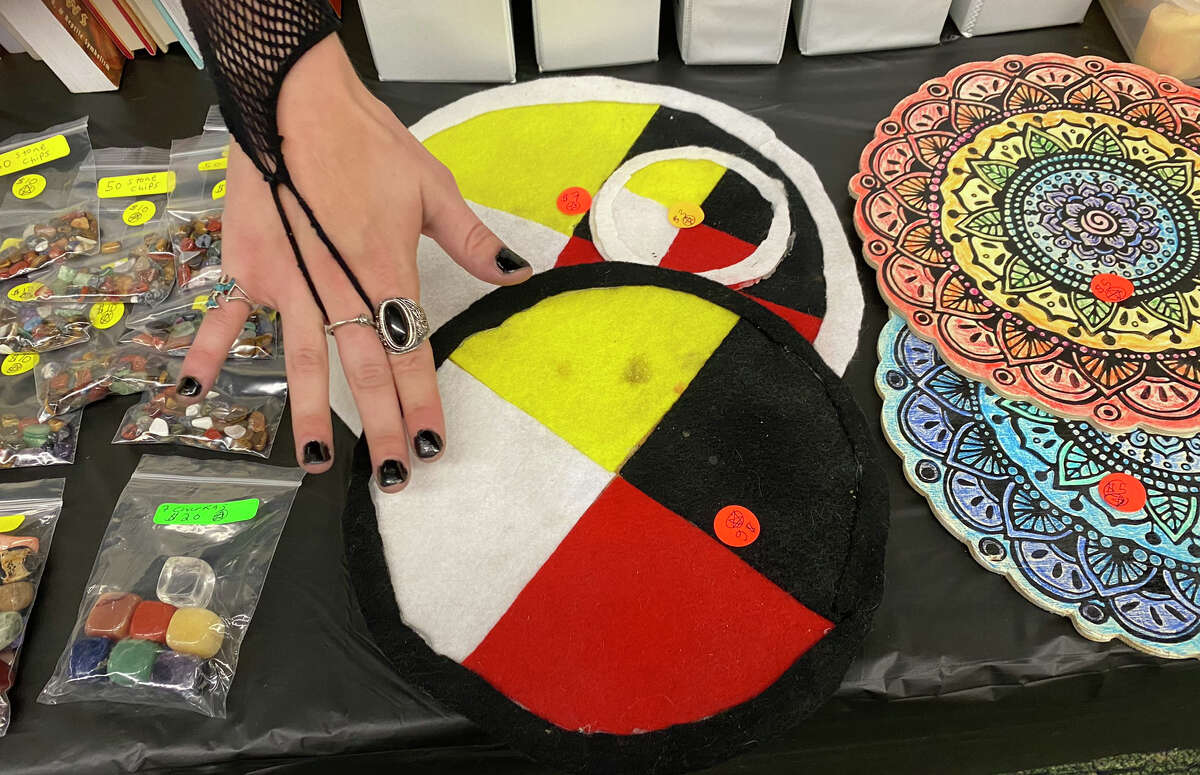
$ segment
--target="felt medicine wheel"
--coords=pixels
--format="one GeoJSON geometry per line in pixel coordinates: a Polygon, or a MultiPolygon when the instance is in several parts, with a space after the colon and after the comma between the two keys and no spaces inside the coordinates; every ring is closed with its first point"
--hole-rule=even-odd
{"type": "Polygon", "coordinates": [[[1138,427],[1185,436],[1200,428],[1200,91],[1145,69],[1096,58],[1042,54],[965,65],[927,83],[881,122],[850,187],[857,201],[855,221],[885,300],[955,369],[1009,396],[1116,431],[1138,427]]]}
{"type": "Polygon", "coordinates": [[[670,772],[705,766],[737,753],[810,713],[833,692],[861,643],[880,597],[887,516],[886,483],[850,396],[803,338],[773,313],[734,291],[690,274],[631,264],[603,263],[557,269],[488,295],[432,337],[448,425],[448,447],[441,461],[419,467],[407,491],[391,496],[374,489],[365,445],[359,445],[346,522],[347,551],[358,596],[375,639],[404,678],[535,757],[576,772],[670,772]]]}
{"type": "Polygon", "coordinates": [[[980,565],[1006,576],[1022,595],[1047,610],[1070,617],[1081,634],[1096,641],[1119,639],[1142,651],[1166,657],[1200,657],[1200,440],[1134,430],[1120,435],[1101,432],[1088,423],[1059,418],[1034,405],[1003,398],[984,385],[955,373],[939,356],[934,346],[918,337],[895,315],[880,336],[877,384],[884,401],[883,428],[891,444],[903,458],[907,479],[925,496],[942,524],[969,548],[980,565]]]}
{"type": "MultiPolygon", "coordinates": [[[[673,88],[592,76],[542,79],[475,93],[431,113],[410,129],[454,175],[462,193],[483,221],[538,270],[606,260],[634,262],[692,272],[745,292],[786,319],[806,337],[835,372],[841,375],[856,347],[863,303],[853,259],[833,205],[811,166],[760,121],[715,100],[673,88]]],[[[424,303],[434,330],[491,289],[486,284],[466,279],[432,240],[422,239],[419,257],[424,303]]]]}

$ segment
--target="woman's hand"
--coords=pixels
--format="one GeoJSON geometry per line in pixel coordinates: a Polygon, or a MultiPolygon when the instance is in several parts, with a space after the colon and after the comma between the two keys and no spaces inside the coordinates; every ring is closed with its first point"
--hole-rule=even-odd
{"type": "MultiPolygon", "coordinates": [[[[420,300],[416,253],[420,234],[431,237],[472,276],[499,285],[517,284],[532,275],[528,263],[507,249],[465,204],[451,175],[359,81],[336,36],[330,36],[302,56],[282,83],[277,116],[285,160],[293,182],[371,302],[369,309],[310,225],[296,200],[281,186],[280,193],[311,280],[332,322],[373,314],[380,301],[397,296],[420,300]]],[[[323,316],[297,263],[273,201],[270,185],[236,143],[230,147],[223,225],[223,270],[256,302],[281,311],[297,458],[309,472],[320,473],[330,468],[332,432],[328,396],[329,368],[323,316]]],[[[435,460],[444,449],[446,433],[429,342],[407,355],[388,355],[372,327],[353,324],[336,329],[337,349],[362,420],[379,486],[386,491],[400,490],[410,477],[410,446],[421,459],[435,460]]],[[[251,308],[245,302],[227,301],[207,315],[184,363],[177,392],[186,399],[198,397],[210,388],[251,308]]]]}

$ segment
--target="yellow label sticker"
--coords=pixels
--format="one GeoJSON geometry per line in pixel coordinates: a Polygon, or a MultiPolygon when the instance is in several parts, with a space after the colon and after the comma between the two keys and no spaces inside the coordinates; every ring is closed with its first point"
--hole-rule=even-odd
{"type": "Polygon", "coordinates": [[[144,224],[153,218],[156,212],[156,207],[153,201],[147,200],[139,200],[130,204],[123,212],[122,219],[127,225],[136,226],[144,224]]]}
{"type": "Polygon", "coordinates": [[[203,295],[199,295],[194,298],[192,305],[192,309],[198,311],[207,311],[207,302],[210,297],[206,294],[203,295]]]}
{"type": "Polygon", "coordinates": [[[89,320],[96,328],[101,330],[110,328],[122,319],[126,306],[120,302],[100,302],[93,304],[89,312],[89,320]]]}
{"type": "Polygon", "coordinates": [[[668,212],[668,217],[671,223],[678,228],[685,229],[692,228],[702,223],[704,219],[704,212],[700,206],[692,203],[682,202],[673,205],[668,212]]]}
{"type": "Polygon", "coordinates": [[[26,282],[13,287],[8,292],[8,298],[14,301],[23,302],[27,302],[36,300],[40,291],[45,288],[44,284],[37,282],[26,282]]]}
{"type": "Polygon", "coordinates": [[[8,250],[13,247],[18,247],[22,245],[24,241],[21,238],[11,237],[4,240],[0,245],[0,252],[8,250]]]}
{"type": "Polygon", "coordinates": [[[218,158],[199,162],[197,166],[198,170],[202,172],[227,169],[227,158],[218,158]]]}
{"type": "Polygon", "coordinates": [[[0,176],[22,171],[56,159],[70,155],[70,145],[64,136],[60,134],[34,143],[11,150],[0,154],[0,176]]]}
{"type": "Polygon", "coordinates": [[[20,527],[23,523],[25,519],[25,514],[12,514],[10,515],[0,516],[0,533],[10,532],[20,527]]]}
{"type": "Polygon", "coordinates": [[[225,196],[226,190],[226,181],[222,180],[213,187],[212,194],[212,199],[217,200],[221,199],[225,196]]]}
{"type": "Polygon", "coordinates": [[[100,178],[97,185],[97,194],[99,198],[116,198],[162,194],[169,193],[175,189],[176,177],[174,171],[159,171],[161,172],[142,173],[100,178]]]}
{"type": "Polygon", "coordinates": [[[12,188],[13,195],[19,199],[25,200],[35,198],[45,189],[47,182],[44,176],[36,173],[31,173],[18,177],[14,182],[12,188]]]}
{"type": "Polygon", "coordinates": [[[28,372],[36,366],[40,359],[38,353],[34,352],[20,352],[8,354],[0,364],[0,375],[7,376],[14,376],[28,372]]]}

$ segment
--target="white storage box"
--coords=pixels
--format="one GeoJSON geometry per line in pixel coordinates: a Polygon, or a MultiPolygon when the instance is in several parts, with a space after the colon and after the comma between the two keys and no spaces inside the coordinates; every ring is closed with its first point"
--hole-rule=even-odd
{"type": "Polygon", "coordinates": [[[1085,15],[1092,0],[953,0],[950,10],[950,15],[961,33],[967,37],[1027,29],[1080,23],[1085,15]]]}
{"type": "Polygon", "coordinates": [[[1200,0],[1101,0],[1101,4],[1131,60],[1136,63],[1200,87],[1200,0]]]}
{"type": "Polygon", "coordinates": [[[800,51],[807,55],[831,54],[938,44],[947,15],[951,0],[795,0],[795,19],[800,51]]]}
{"type": "Polygon", "coordinates": [[[380,80],[496,82],[514,82],[516,70],[510,6],[508,0],[359,0],[359,5],[380,80]]]}
{"type": "Polygon", "coordinates": [[[540,70],[545,71],[616,65],[658,60],[660,0],[532,0],[537,59],[540,70]]]}
{"type": "Polygon", "coordinates": [[[688,65],[705,64],[777,64],[781,59],[792,0],[676,0],[675,5],[677,35],[683,61],[688,65]]]}

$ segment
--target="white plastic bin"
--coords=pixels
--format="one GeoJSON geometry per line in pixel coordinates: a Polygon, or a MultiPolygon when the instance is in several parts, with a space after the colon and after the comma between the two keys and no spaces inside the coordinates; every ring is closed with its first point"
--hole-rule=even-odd
{"type": "Polygon", "coordinates": [[[791,8],[791,0],[676,0],[675,5],[677,36],[683,60],[687,65],[706,64],[776,64],[781,59],[791,8]]]}
{"type": "Polygon", "coordinates": [[[516,67],[509,0],[360,0],[359,5],[380,80],[491,82],[511,82],[515,80],[516,67]]]}
{"type": "Polygon", "coordinates": [[[949,14],[963,36],[985,35],[1020,30],[1079,23],[1085,16],[1092,0],[953,0],[949,14]]]}
{"type": "Polygon", "coordinates": [[[1101,4],[1131,60],[1136,63],[1200,87],[1200,0],[1101,0],[1101,4]]]}
{"type": "Polygon", "coordinates": [[[658,60],[660,0],[532,0],[537,59],[540,70],[547,71],[618,65],[658,60]]]}
{"type": "Polygon", "coordinates": [[[795,18],[800,50],[804,55],[817,55],[909,47],[938,44],[946,19],[951,0],[795,0],[795,18]]]}

